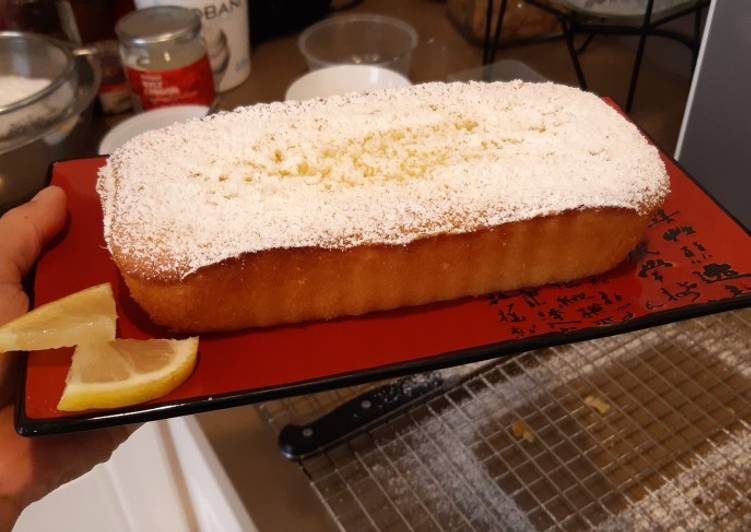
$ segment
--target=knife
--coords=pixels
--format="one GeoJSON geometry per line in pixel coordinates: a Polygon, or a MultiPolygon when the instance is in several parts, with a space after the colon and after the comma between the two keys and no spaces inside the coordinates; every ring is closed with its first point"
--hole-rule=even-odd
{"type": "Polygon", "coordinates": [[[279,434],[278,441],[282,454],[288,459],[297,461],[302,460],[326,450],[394,416],[419,401],[424,401],[434,396],[447,391],[485,367],[495,362],[481,361],[444,370],[417,374],[401,378],[363,393],[354,398],[343,403],[310,423],[303,425],[291,424],[284,427],[279,434]]]}

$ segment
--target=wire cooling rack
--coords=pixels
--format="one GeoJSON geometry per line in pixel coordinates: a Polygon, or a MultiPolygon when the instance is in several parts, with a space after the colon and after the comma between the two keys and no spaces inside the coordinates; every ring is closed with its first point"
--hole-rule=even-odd
{"type": "MultiPolygon", "coordinates": [[[[493,362],[450,390],[330,450],[300,463],[326,507],[344,531],[643,530],[751,530],[751,310],[742,310],[677,323],[628,334],[520,354],[493,362]]],[[[259,408],[277,433],[287,423],[304,424],[367,389],[370,385],[269,402],[259,408]]]]}

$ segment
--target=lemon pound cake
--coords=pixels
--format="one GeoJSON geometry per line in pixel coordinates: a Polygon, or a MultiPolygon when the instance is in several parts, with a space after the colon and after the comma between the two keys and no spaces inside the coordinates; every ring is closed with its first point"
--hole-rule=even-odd
{"type": "Polygon", "coordinates": [[[558,84],[502,83],[436,83],[299,102],[259,104],[141,134],[114,153],[101,171],[97,187],[103,204],[105,241],[133,297],[156,322],[179,331],[206,332],[332,318],[568,280],[603,272],[615,267],[642,238],[649,218],[668,193],[669,179],[658,153],[629,122],[594,95],[558,84]]]}

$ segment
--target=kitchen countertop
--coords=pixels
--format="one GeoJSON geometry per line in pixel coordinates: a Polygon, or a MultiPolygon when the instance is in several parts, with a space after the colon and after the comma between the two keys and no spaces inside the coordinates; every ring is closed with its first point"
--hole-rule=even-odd
{"type": "MultiPolygon", "coordinates": [[[[413,25],[418,33],[420,42],[413,55],[410,77],[413,82],[445,80],[446,75],[481,66],[482,46],[469,43],[459,32],[446,15],[446,2],[441,0],[364,0],[361,4],[346,12],[370,12],[398,17],[413,25]]],[[[681,45],[654,39],[645,54],[632,119],[651,136],[662,149],[670,154],[674,149],[690,84],[690,57],[681,45]],[[668,68],[650,60],[650,50],[665,62],[687,66],[682,74],[676,73],[680,68],[668,68]]],[[[297,47],[297,34],[264,42],[251,50],[252,73],[242,85],[220,95],[219,109],[230,110],[241,105],[282,100],[288,86],[297,78],[307,72],[306,62],[297,47]]],[[[624,103],[634,56],[633,42],[598,36],[580,58],[591,91],[614,98],[617,103],[624,103]]],[[[554,40],[530,46],[502,48],[497,53],[496,60],[511,59],[523,62],[551,81],[572,85],[576,85],[576,78],[563,40],[554,40]]],[[[125,114],[94,118],[89,147],[81,156],[95,155],[100,140],[109,129],[131,115],[125,114]]]]}
{"type": "MultiPolygon", "coordinates": [[[[455,28],[446,15],[446,3],[436,0],[410,0],[397,2],[386,0],[367,0],[345,13],[370,12],[398,17],[413,25],[418,32],[420,43],[413,55],[410,77],[413,82],[420,82],[445,79],[446,74],[480,66],[482,52],[479,47],[469,44],[455,28]]],[[[236,88],[220,94],[219,110],[231,110],[238,106],[283,100],[287,88],[293,81],[307,72],[307,65],[297,46],[297,33],[261,43],[251,51],[251,73],[248,79],[236,88]]],[[[93,124],[91,151],[92,156],[100,140],[109,129],[132,114],[123,114],[97,118],[93,124]]]]}

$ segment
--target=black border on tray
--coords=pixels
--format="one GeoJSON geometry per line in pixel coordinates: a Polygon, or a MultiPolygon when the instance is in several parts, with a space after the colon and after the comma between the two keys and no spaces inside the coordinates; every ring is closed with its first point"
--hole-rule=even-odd
{"type": "MultiPolygon", "coordinates": [[[[697,317],[751,306],[751,294],[732,298],[657,312],[619,324],[544,335],[476,347],[377,368],[280,386],[201,397],[157,405],[148,404],[112,411],[93,411],[79,415],[56,418],[30,418],[25,415],[25,393],[27,370],[27,354],[23,354],[21,385],[18,390],[14,421],[17,434],[28,437],[75,432],[177,417],[323,391],[480,361],[542,348],[606,337],[697,317]]],[[[745,226],[675,160],[667,156],[715,205],[751,238],[751,229],[745,226]]],[[[47,173],[47,184],[51,183],[55,163],[51,163],[47,173]]],[[[655,145],[651,138],[640,129],[641,133],[655,145]]],[[[33,302],[33,291],[30,296],[33,302]]]]}

